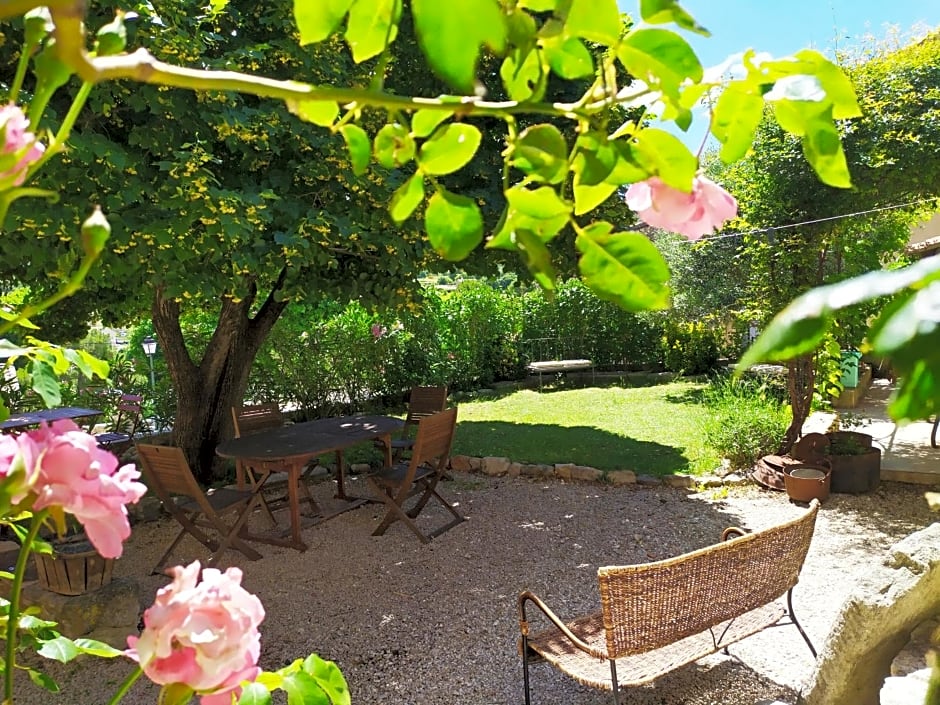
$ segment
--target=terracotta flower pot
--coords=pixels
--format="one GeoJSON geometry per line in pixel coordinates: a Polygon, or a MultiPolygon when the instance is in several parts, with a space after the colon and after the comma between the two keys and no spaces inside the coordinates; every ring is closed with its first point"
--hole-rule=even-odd
{"type": "Polygon", "coordinates": [[[828,468],[822,466],[805,464],[787,466],[784,477],[786,490],[791,501],[807,502],[817,498],[821,503],[828,498],[830,493],[831,474],[828,468]]]}

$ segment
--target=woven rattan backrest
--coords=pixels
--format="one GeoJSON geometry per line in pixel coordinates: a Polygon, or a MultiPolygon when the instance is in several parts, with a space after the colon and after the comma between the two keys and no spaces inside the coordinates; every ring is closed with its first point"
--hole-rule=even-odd
{"type": "Polygon", "coordinates": [[[255,405],[232,407],[232,413],[235,438],[268,429],[284,426],[284,417],[276,402],[255,405]]]}
{"type": "Polygon", "coordinates": [[[457,411],[456,407],[422,418],[418,424],[418,431],[410,461],[411,467],[415,468],[423,464],[431,464],[442,471],[449,457],[454,435],[457,411]]]}
{"type": "Polygon", "coordinates": [[[144,478],[147,484],[164,503],[172,501],[172,496],[181,495],[193,498],[202,503],[204,495],[189,467],[182,449],[177,447],[136,444],[144,478]]]}
{"type": "Polygon", "coordinates": [[[435,387],[413,387],[410,394],[406,423],[416,423],[421,419],[444,410],[447,402],[447,386],[437,386],[435,387]]]}
{"type": "Polygon", "coordinates": [[[796,584],[812,538],[818,506],[814,499],[808,511],[798,519],[670,559],[642,565],[602,567],[597,571],[609,654],[613,658],[645,652],[674,642],[766,604],[784,594],[796,584]]]}

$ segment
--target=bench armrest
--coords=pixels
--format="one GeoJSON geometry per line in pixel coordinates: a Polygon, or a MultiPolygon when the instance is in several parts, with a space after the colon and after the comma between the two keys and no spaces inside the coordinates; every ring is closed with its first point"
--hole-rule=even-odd
{"type": "Polygon", "coordinates": [[[532,602],[554,626],[558,628],[569,641],[580,650],[599,659],[608,659],[607,653],[597,650],[576,636],[554,612],[538,597],[530,591],[523,591],[519,596],[518,601],[519,621],[521,633],[524,639],[529,636],[529,626],[526,614],[526,602],[532,602]]]}
{"type": "Polygon", "coordinates": [[[726,541],[735,538],[746,535],[748,533],[743,529],[739,527],[733,526],[727,528],[722,532],[721,539],[722,541],[726,541]]]}

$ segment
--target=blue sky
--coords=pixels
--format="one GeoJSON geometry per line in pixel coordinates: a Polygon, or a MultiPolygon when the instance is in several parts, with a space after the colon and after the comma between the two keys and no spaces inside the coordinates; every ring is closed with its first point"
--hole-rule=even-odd
{"type": "MultiPolygon", "coordinates": [[[[718,64],[729,55],[750,48],[777,56],[785,56],[803,48],[814,48],[832,58],[836,49],[844,51],[863,46],[867,36],[885,38],[893,26],[906,37],[916,25],[940,27],[940,0],[786,0],[682,0],[681,5],[710,31],[712,36],[707,38],[689,33],[682,33],[696,51],[705,66],[718,64]]],[[[695,150],[707,126],[698,115],[686,141],[695,150]]],[[[639,16],[639,0],[618,0],[619,8],[635,17],[639,16]]]]}

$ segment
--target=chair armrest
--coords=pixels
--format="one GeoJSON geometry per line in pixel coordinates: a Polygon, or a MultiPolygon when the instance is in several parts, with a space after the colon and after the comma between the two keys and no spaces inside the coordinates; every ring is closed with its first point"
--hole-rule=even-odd
{"type": "Polygon", "coordinates": [[[524,639],[529,636],[529,626],[526,614],[526,602],[532,602],[554,626],[558,628],[569,641],[580,650],[599,659],[608,659],[607,653],[595,649],[575,635],[566,625],[543,601],[530,591],[524,591],[519,595],[518,602],[519,621],[521,633],[524,639]]]}
{"type": "Polygon", "coordinates": [[[722,541],[726,541],[735,538],[746,535],[748,532],[739,527],[733,526],[727,528],[722,532],[721,539],[722,541]]]}

